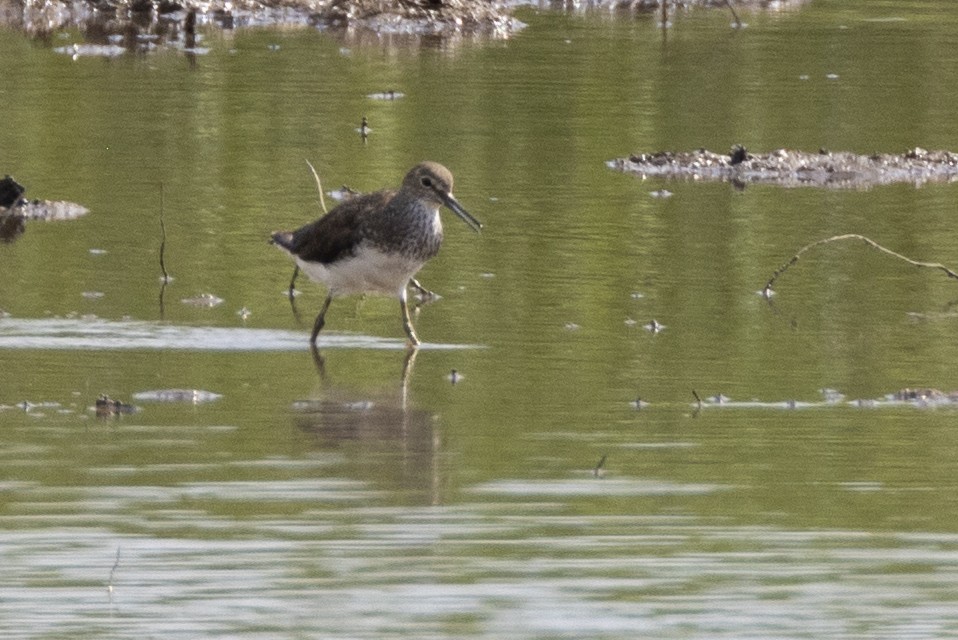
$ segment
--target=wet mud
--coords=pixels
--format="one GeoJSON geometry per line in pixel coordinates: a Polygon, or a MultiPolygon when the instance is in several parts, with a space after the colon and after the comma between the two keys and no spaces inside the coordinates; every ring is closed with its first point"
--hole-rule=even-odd
{"type": "Polygon", "coordinates": [[[75,219],[88,213],[87,209],[79,204],[63,201],[39,200],[28,200],[22,197],[27,189],[8,174],[0,182],[0,242],[11,243],[24,234],[27,220],[41,220],[50,221],[75,219]]]}
{"type": "Polygon", "coordinates": [[[554,8],[561,8],[571,10],[587,10],[604,9],[620,12],[653,12],[661,10],[663,1],[667,2],[667,8],[670,12],[678,10],[687,10],[695,8],[729,9],[729,4],[734,10],[743,9],[754,10],[777,11],[794,9],[809,3],[812,0],[593,0],[589,2],[581,2],[573,0],[551,0],[548,4],[554,8]]]}
{"type": "Polygon", "coordinates": [[[874,408],[908,406],[919,408],[935,408],[958,407],[958,391],[945,392],[932,388],[904,388],[877,398],[866,398],[850,399],[840,392],[833,389],[820,389],[821,399],[813,401],[787,400],[778,401],[744,400],[734,400],[722,394],[701,399],[696,396],[696,401],[692,406],[697,410],[719,407],[737,409],[808,409],[844,406],[858,408],[874,408]]]}
{"type": "MultiPolygon", "coordinates": [[[[145,53],[168,45],[192,54],[206,53],[198,27],[230,29],[255,27],[298,26],[318,28],[338,35],[349,45],[382,44],[385,38],[396,44],[445,45],[457,38],[475,37],[506,39],[524,28],[525,24],[512,15],[515,9],[525,7],[556,11],[607,10],[618,16],[649,14],[662,9],[662,0],[596,0],[586,3],[563,0],[530,0],[523,2],[500,0],[215,0],[198,4],[177,0],[47,0],[40,2],[25,0],[0,0],[0,23],[52,44],[55,51],[76,58],[86,56],[115,57],[131,51],[145,53]],[[83,41],[56,45],[55,39],[66,29],[80,29],[83,33],[83,41]]],[[[736,10],[774,11],[797,8],[810,0],[732,0],[731,5],[725,0],[668,0],[666,7],[670,13],[698,8],[730,10],[741,27],[736,10]]]]}
{"type": "Polygon", "coordinates": [[[831,152],[824,149],[814,152],[780,149],[765,153],[754,154],[739,145],[728,153],[722,154],[702,149],[686,152],[667,151],[633,154],[626,158],[614,159],[607,163],[610,168],[645,178],[656,177],[680,180],[705,180],[729,182],[739,187],[755,184],[767,184],[785,187],[810,187],[852,189],[866,189],[879,185],[909,182],[917,187],[927,183],[952,182],[958,180],[958,153],[947,151],[932,151],[916,148],[900,153],[881,153],[862,155],[849,152],[831,152]]]}
{"type": "Polygon", "coordinates": [[[428,36],[481,35],[502,38],[520,30],[525,25],[512,17],[509,3],[498,0],[476,2],[469,0],[393,0],[386,2],[367,0],[213,0],[198,5],[174,0],[49,0],[39,3],[22,0],[0,0],[0,23],[19,29],[32,36],[47,39],[63,29],[78,28],[84,31],[86,44],[58,48],[61,52],[76,55],[116,55],[125,50],[149,51],[164,43],[174,43],[188,50],[197,47],[196,32],[197,26],[214,26],[226,29],[265,26],[308,26],[342,32],[357,30],[380,34],[428,36]]]}

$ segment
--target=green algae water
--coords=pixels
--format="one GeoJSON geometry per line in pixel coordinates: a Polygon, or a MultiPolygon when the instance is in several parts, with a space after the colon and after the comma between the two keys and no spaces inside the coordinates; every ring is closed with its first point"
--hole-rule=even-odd
{"type": "Polygon", "coordinates": [[[726,11],[682,12],[664,33],[654,17],[519,9],[527,28],[510,40],[406,49],[385,38],[351,43],[309,28],[205,31],[202,56],[166,50],[106,59],[55,53],[80,34],[53,34],[47,42],[0,30],[0,58],[17,78],[1,86],[0,169],[27,186],[27,197],[78,202],[91,213],[71,222],[27,221],[25,235],[0,249],[0,632],[8,638],[896,638],[946,638],[958,633],[958,410],[946,396],[958,388],[958,287],[942,273],[907,266],[856,243],[817,247],[780,278],[771,302],[757,295],[773,271],[807,243],[841,233],[861,233],[904,255],[958,268],[955,184],[895,185],[847,191],[639,179],[610,170],[605,162],[635,152],[729,148],[901,152],[914,147],[958,150],[958,17],[949,2],[856,2],[812,2],[797,11],[741,14],[748,28],[732,29],[726,11]],[[309,331],[326,292],[301,278],[294,307],[285,294],[294,265],[266,240],[321,215],[309,159],[330,191],[344,184],[362,192],[393,185],[424,158],[441,162],[455,173],[455,196],[486,226],[478,236],[447,215],[445,245],[418,277],[442,298],[419,309],[413,321],[425,346],[408,358],[396,301],[377,297],[341,299],[330,309],[318,359],[307,350],[309,331]],[[133,413],[97,417],[100,395],[134,405],[133,413]],[[165,236],[164,263],[174,280],[162,287],[158,255],[165,236]],[[373,129],[365,142],[356,131],[364,115],[373,129]]]}

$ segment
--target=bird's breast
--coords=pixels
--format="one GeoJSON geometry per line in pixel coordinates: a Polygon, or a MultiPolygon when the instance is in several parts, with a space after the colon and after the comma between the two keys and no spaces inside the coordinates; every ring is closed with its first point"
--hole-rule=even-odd
{"type": "Polygon", "coordinates": [[[410,260],[424,262],[433,258],[438,252],[444,237],[438,207],[416,206],[405,210],[399,209],[400,215],[394,210],[390,216],[378,219],[368,227],[365,235],[375,247],[386,253],[397,253],[410,260]]]}
{"type": "Polygon", "coordinates": [[[321,263],[297,261],[301,269],[313,280],[323,283],[336,295],[348,295],[362,293],[376,293],[388,295],[398,295],[406,286],[409,281],[424,264],[425,260],[393,251],[385,251],[371,244],[365,243],[358,247],[354,254],[329,263],[321,263]]]}

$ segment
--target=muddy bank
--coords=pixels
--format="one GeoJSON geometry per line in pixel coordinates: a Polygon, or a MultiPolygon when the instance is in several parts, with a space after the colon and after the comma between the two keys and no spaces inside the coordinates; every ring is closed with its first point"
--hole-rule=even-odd
{"type": "MultiPolygon", "coordinates": [[[[560,8],[570,10],[587,10],[602,9],[616,11],[635,11],[652,12],[662,9],[662,0],[592,0],[585,2],[578,0],[551,0],[547,2],[538,2],[539,5],[548,5],[553,8],[560,8]]],[[[793,9],[811,1],[809,0],[730,0],[733,9],[756,9],[768,11],[773,11],[793,9]]],[[[697,8],[712,8],[728,10],[729,4],[728,0],[667,0],[669,11],[697,8]]]]}
{"type": "Polygon", "coordinates": [[[821,400],[806,401],[794,400],[772,401],[750,400],[740,401],[721,394],[698,400],[693,406],[698,410],[709,408],[748,409],[786,409],[790,410],[815,409],[825,407],[848,406],[862,408],[873,408],[910,406],[918,408],[958,407],[958,392],[945,392],[931,388],[905,388],[878,398],[849,399],[842,393],[833,389],[820,389],[821,400]]]}
{"type": "Polygon", "coordinates": [[[0,182],[0,242],[7,243],[13,242],[24,233],[26,220],[70,220],[85,215],[89,211],[84,207],[73,202],[44,200],[28,200],[22,197],[26,189],[13,178],[7,174],[0,182]]]}
{"type": "Polygon", "coordinates": [[[917,187],[929,182],[950,182],[958,180],[958,154],[947,151],[931,151],[915,148],[900,154],[881,154],[861,155],[848,152],[831,152],[823,149],[813,153],[784,149],[753,155],[743,147],[735,146],[730,153],[721,154],[703,149],[687,152],[663,152],[634,154],[626,158],[614,159],[607,163],[611,168],[643,177],[661,177],[673,179],[726,181],[741,186],[752,184],[771,184],[784,187],[810,187],[865,189],[878,185],[909,182],[917,187]]]}
{"type": "MultiPolygon", "coordinates": [[[[73,55],[119,55],[127,50],[148,51],[162,43],[173,43],[187,49],[197,49],[196,42],[191,36],[197,26],[210,25],[226,29],[261,26],[309,26],[331,31],[346,38],[368,43],[369,34],[412,39],[476,36],[498,39],[507,38],[526,26],[512,15],[514,9],[522,7],[561,11],[606,10],[618,14],[650,13],[661,9],[663,0],[594,0],[587,2],[567,0],[320,0],[210,0],[200,3],[177,0],[0,0],[0,23],[20,30],[34,37],[45,39],[65,29],[78,28],[84,31],[88,48],[61,51],[73,55]]],[[[732,9],[773,11],[798,7],[809,0],[732,0],[732,9]]],[[[730,10],[726,0],[667,0],[670,13],[695,8],[730,10]]]]}
{"type": "Polygon", "coordinates": [[[228,29],[253,26],[281,26],[296,25],[341,30],[358,29],[387,34],[442,35],[466,34],[505,37],[525,26],[511,16],[509,8],[503,0],[392,0],[385,2],[374,0],[214,0],[194,4],[185,0],[48,0],[38,3],[25,0],[0,0],[0,22],[40,37],[71,27],[126,36],[147,33],[163,36],[165,32],[187,31],[191,25],[213,25],[228,29]]]}

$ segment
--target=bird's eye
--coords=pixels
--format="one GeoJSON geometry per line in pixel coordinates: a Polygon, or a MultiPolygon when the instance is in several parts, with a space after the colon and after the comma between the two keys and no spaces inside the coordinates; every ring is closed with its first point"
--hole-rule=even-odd
{"type": "Polygon", "coordinates": [[[433,185],[431,178],[427,176],[421,178],[421,184],[426,187],[432,187],[433,185]]]}

